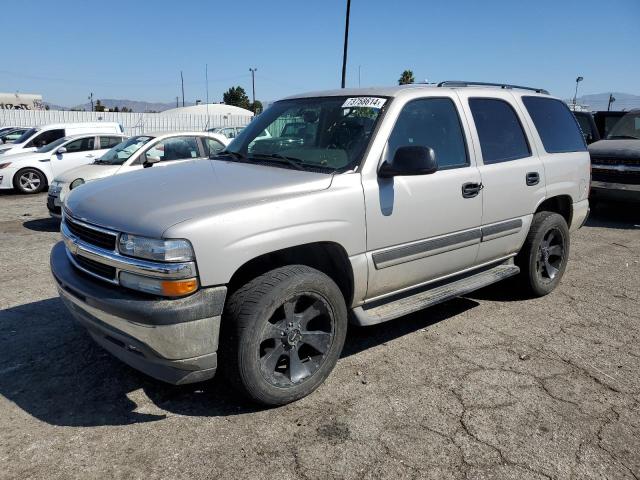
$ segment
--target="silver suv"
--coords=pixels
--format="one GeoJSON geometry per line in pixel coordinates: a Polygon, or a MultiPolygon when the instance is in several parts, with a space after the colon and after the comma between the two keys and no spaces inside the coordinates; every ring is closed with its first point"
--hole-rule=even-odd
{"type": "Polygon", "coordinates": [[[62,300],[100,345],[128,364],[156,378],[178,384],[210,379],[219,367],[240,391],[260,404],[281,405],[309,394],[327,378],[341,354],[349,321],[361,327],[391,320],[515,275],[524,289],[534,296],[546,295],[558,285],[568,263],[570,232],[580,227],[588,215],[589,156],[578,125],[566,105],[540,89],[452,82],[437,86],[419,85],[374,89],[340,90],[299,95],[279,101],[254,120],[223,152],[194,162],[116,176],[73,189],[66,203],[61,228],[63,239],[51,252],[51,268],[62,300]],[[266,128],[272,138],[257,139],[266,128]]]}

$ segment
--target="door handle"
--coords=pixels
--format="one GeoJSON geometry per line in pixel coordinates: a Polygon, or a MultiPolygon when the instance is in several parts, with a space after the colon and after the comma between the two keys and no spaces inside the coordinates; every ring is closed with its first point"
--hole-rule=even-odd
{"type": "Polygon", "coordinates": [[[540,180],[540,176],[538,172],[528,172],[526,175],[526,184],[529,186],[533,186],[538,184],[540,180]]]}
{"type": "Polygon", "coordinates": [[[472,198],[478,195],[479,193],[484,187],[482,183],[470,182],[462,185],[462,194],[463,198],[472,198]]]}

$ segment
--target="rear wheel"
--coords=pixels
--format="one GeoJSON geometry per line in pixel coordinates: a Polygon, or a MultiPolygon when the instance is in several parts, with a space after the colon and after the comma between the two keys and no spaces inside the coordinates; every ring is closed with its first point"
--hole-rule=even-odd
{"type": "Polygon", "coordinates": [[[551,212],[539,212],[534,215],[533,221],[526,240],[520,252],[516,258],[516,264],[521,268],[523,285],[527,292],[535,296],[543,296],[554,290],[559,283],[565,271],[569,254],[570,240],[568,227],[566,221],[561,215],[551,212]]]}
{"type": "Polygon", "coordinates": [[[34,194],[43,191],[47,184],[45,175],[39,170],[32,168],[26,168],[17,172],[14,178],[14,187],[22,193],[27,194],[34,194]]]}
{"type": "Polygon", "coordinates": [[[229,299],[223,320],[223,332],[221,348],[221,366],[229,379],[239,391],[255,401],[267,405],[281,405],[294,401],[311,393],[326,379],[334,367],[343,348],[347,327],[347,311],[342,293],[333,280],[321,272],[303,265],[295,265],[275,269],[256,278],[235,292],[229,299]]]}

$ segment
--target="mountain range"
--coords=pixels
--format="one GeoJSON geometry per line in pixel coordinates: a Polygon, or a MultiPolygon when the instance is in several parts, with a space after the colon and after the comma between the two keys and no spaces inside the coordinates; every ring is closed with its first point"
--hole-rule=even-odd
{"type": "MultiPolygon", "coordinates": [[[[136,113],[151,112],[159,112],[173,108],[176,108],[176,104],[171,102],[167,103],[159,102],[151,102],[123,99],[100,99],[100,103],[111,110],[117,106],[120,109],[126,107],[136,113]]],[[[44,102],[52,110],[80,110],[91,111],[91,105],[89,102],[71,107],[66,107],[45,102],[44,102]]],[[[194,103],[185,102],[185,106],[189,106],[194,105],[194,103]]]]}
{"type": "MultiPolygon", "coordinates": [[[[640,108],[640,95],[636,95],[617,92],[611,92],[611,93],[615,99],[611,106],[611,110],[619,111],[622,110],[628,111],[628,110],[640,108]]],[[[594,111],[607,110],[610,93],[600,93],[598,94],[590,94],[577,97],[577,104],[585,106],[594,111]]],[[[572,99],[566,99],[566,103],[572,103],[572,99]]]]}

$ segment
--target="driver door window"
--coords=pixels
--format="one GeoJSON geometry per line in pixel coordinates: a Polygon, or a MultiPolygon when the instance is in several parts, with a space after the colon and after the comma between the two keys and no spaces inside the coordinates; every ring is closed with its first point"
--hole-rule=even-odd
{"type": "Polygon", "coordinates": [[[42,132],[38,135],[26,145],[26,148],[34,147],[39,148],[48,144],[65,136],[65,129],[56,129],[42,132]]]}
{"type": "Polygon", "coordinates": [[[84,138],[73,141],[69,143],[65,146],[67,153],[75,153],[93,150],[95,142],[95,137],[87,137],[89,138],[84,138]]]}
{"type": "Polygon", "coordinates": [[[160,162],[166,162],[179,160],[192,159],[200,157],[198,145],[196,138],[188,135],[183,137],[174,137],[159,141],[154,145],[145,153],[145,157],[155,157],[160,159],[160,162]]]}

